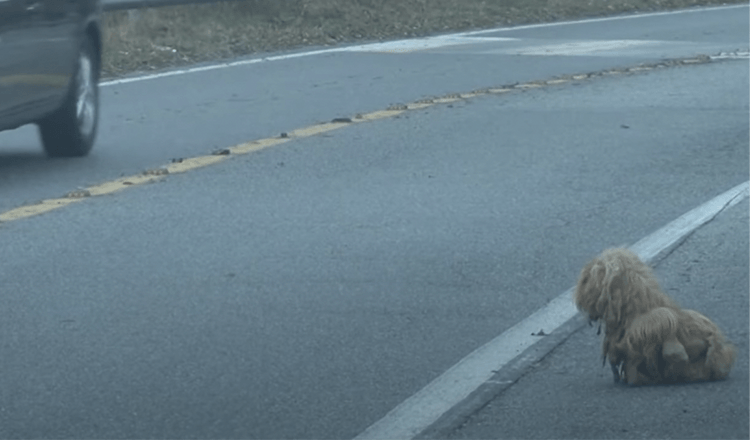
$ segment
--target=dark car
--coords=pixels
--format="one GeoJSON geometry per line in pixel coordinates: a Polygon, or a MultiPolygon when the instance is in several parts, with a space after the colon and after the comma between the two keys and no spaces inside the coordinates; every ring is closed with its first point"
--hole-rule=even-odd
{"type": "Polygon", "coordinates": [[[91,150],[96,136],[99,111],[98,84],[101,66],[101,4],[99,0],[0,0],[0,131],[31,123],[37,124],[44,149],[51,156],[84,156],[91,150]]]}

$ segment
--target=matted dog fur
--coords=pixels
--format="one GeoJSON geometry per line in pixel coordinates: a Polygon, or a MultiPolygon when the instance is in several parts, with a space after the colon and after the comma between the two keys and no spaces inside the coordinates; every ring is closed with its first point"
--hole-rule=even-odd
{"type": "Polygon", "coordinates": [[[615,382],[623,382],[632,385],[720,380],[727,377],[735,361],[735,348],[712,321],[698,312],[680,308],[675,301],[662,291],[651,269],[630,250],[622,248],[613,248],[606,250],[587,264],[582,270],[574,294],[575,305],[588,316],[589,322],[598,321],[605,329],[602,346],[603,363],[609,360],[615,382]]]}

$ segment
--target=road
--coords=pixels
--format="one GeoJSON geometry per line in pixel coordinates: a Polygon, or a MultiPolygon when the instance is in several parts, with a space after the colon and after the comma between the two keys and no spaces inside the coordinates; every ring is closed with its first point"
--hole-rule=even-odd
{"type": "Polygon", "coordinates": [[[599,343],[595,329],[587,327],[577,332],[540,362],[528,369],[522,378],[505,392],[499,395],[457,428],[440,436],[433,432],[430,438],[472,439],[567,438],[615,439],[632,438],[727,439],[748,437],[748,356],[744,356],[748,343],[748,266],[748,204],[746,200],[697,231],[656,268],[657,275],[669,293],[677,298],[684,307],[697,308],[715,320],[741,349],[732,377],[729,381],[689,385],[631,388],[613,386],[609,368],[602,367],[599,356],[599,343]]]}
{"type": "Polygon", "coordinates": [[[0,212],[50,197],[59,197],[69,191],[168,163],[171,159],[206,154],[215,149],[267,137],[336,118],[383,109],[391,105],[449,93],[462,93],[477,89],[658,61],[664,58],[747,49],[747,18],[744,9],[735,7],[698,13],[668,14],[607,21],[593,20],[571,25],[521,27],[477,34],[473,40],[427,50],[391,53],[376,45],[321,49],[322,53],[270,54],[265,59],[254,57],[235,67],[199,71],[195,73],[126,83],[111,82],[102,89],[102,119],[95,154],[83,160],[45,160],[32,127],[0,134],[3,158],[0,162],[0,212]],[[547,48],[551,44],[602,42],[621,42],[602,46],[588,44],[588,51],[579,48],[577,57],[557,48],[558,56],[516,55],[519,48],[547,48]],[[519,38],[511,41],[476,40],[476,37],[519,38]]]}
{"type": "MultiPolygon", "coordinates": [[[[43,215],[6,222],[0,228],[3,244],[1,330],[4,374],[0,380],[0,438],[352,438],[480,346],[539,309],[573,284],[582,264],[607,246],[633,243],[722,192],[748,180],[748,60],[717,61],[584,79],[457,100],[298,139],[181,175],[169,175],[118,193],[89,199],[43,215]]],[[[361,46],[272,55],[227,66],[105,83],[100,141],[91,157],[79,160],[45,160],[30,128],[0,134],[0,212],[186,158],[337,118],[363,114],[428,97],[575,74],[748,48],[746,6],[544,26],[532,26],[387,45],[361,46]]],[[[747,314],[721,321],[747,358],[747,314]]],[[[726,244],[745,260],[748,248],[741,238],[726,244]]],[[[739,381],[748,374],[746,362],[735,373],[739,381]]],[[[748,295],[746,281],[732,295],[748,295]]]]}

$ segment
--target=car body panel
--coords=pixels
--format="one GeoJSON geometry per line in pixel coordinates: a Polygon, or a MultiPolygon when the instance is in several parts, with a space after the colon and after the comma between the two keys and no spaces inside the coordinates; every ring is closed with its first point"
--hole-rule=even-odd
{"type": "Polygon", "coordinates": [[[0,130],[8,129],[37,121],[58,108],[67,94],[70,82],[75,70],[79,49],[88,26],[94,26],[98,30],[101,8],[99,1],[85,0],[0,0],[0,130]]]}

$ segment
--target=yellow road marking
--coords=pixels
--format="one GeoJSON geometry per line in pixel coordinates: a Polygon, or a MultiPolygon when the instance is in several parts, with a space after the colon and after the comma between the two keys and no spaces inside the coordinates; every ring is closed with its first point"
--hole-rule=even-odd
{"type": "Polygon", "coordinates": [[[376,111],[366,114],[361,115],[357,119],[361,121],[371,121],[379,119],[390,118],[397,116],[408,110],[404,109],[402,110],[388,110],[376,111]]]}
{"type": "Polygon", "coordinates": [[[411,110],[417,110],[426,108],[434,105],[434,103],[409,103],[411,104],[407,104],[408,109],[411,110]]]}
{"type": "Polygon", "coordinates": [[[491,88],[486,91],[490,94],[499,94],[509,92],[512,90],[510,88],[502,87],[498,88],[491,88]]]}
{"type": "Polygon", "coordinates": [[[294,130],[288,133],[289,136],[296,138],[300,138],[307,137],[346,127],[351,123],[340,122],[333,122],[331,123],[326,123],[303,128],[294,130]]]}
{"type": "Polygon", "coordinates": [[[245,154],[257,151],[284,143],[292,140],[288,138],[268,138],[249,142],[238,145],[229,149],[232,154],[245,154]]]}
{"type": "Polygon", "coordinates": [[[192,170],[214,164],[221,162],[230,157],[227,155],[212,155],[210,156],[202,156],[184,159],[180,161],[169,164],[166,168],[170,174],[186,172],[192,170]]]}
{"type": "Polygon", "coordinates": [[[539,88],[547,85],[549,84],[545,81],[533,81],[535,82],[531,82],[519,84],[514,87],[521,89],[539,88]]]}
{"type": "Polygon", "coordinates": [[[158,176],[142,175],[138,175],[134,176],[125,177],[86,188],[92,196],[99,196],[116,192],[127,188],[131,186],[139,185],[153,181],[159,178],[158,176]]]}
{"type": "MultiPolygon", "coordinates": [[[[67,197],[44,200],[38,203],[18,207],[0,214],[0,224],[42,214],[78,202],[87,198],[109,194],[134,186],[141,185],[159,180],[171,174],[182,173],[222,162],[235,155],[249,154],[294,140],[313,136],[353,125],[357,123],[397,117],[408,111],[419,110],[438,104],[447,104],[482,96],[512,92],[520,93],[526,90],[568,83],[573,80],[582,80],[618,74],[633,74],[657,68],[680,65],[713,62],[709,57],[700,57],[674,60],[668,60],[655,64],[635,66],[627,69],[615,68],[600,72],[579,74],[555,79],[528,82],[512,85],[488,88],[465,93],[454,93],[439,97],[420,100],[414,103],[393,105],[386,109],[358,115],[352,118],[342,118],[329,122],[296,129],[277,137],[256,140],[244,143],[228,148],[221,154],[214,154],[177,160],[165,166],[147,171],[141,174],[117,179],[100,184],[70,192],[67,197]]],[[[41,75],[37,77],[0,77],[0,83],[30,81],[53,83],[55,78],[41,75]]]]}
{"type": "Polygon", "coordinates": [[[0,221],[2,223],[25,218],[48,212],[79,201],[84,200],[81,198],[62,198],[60,199],[53,199],[45,200],[37,204],[19,207],[0,214],[0,221]]]}

